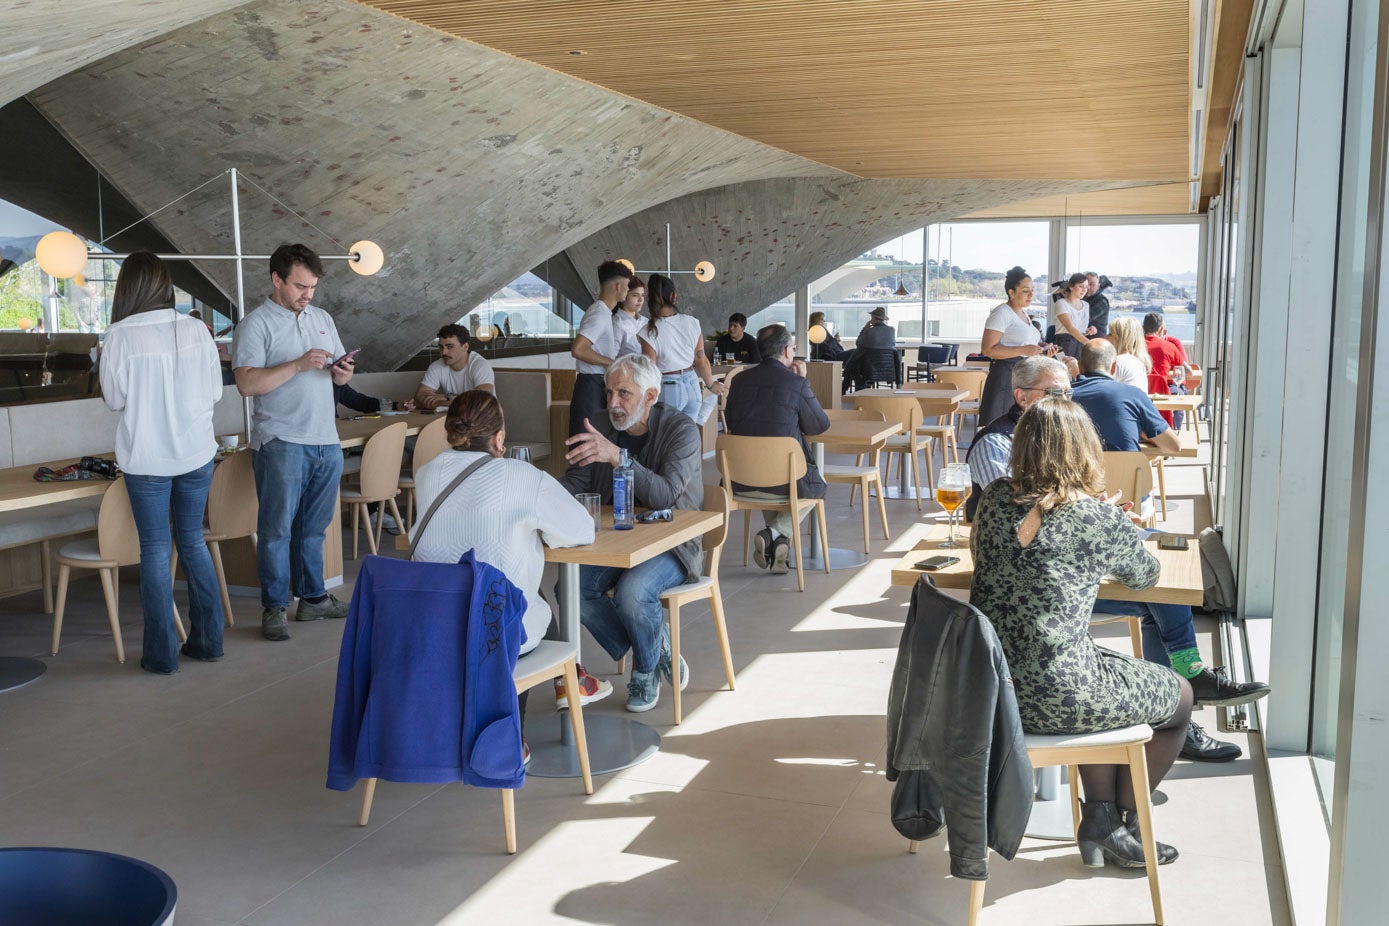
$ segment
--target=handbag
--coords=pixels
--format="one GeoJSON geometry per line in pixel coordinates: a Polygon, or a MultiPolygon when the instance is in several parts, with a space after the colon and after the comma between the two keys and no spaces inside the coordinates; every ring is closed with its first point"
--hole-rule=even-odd
{"type": "Polygon", "coordinates": [[[463,470],[433,501],[428,509],[419,521],[414,533],[414,537],[409,548],[407,559],[413,561],[416,548],[425,531],[431,518],[442,503],[470,476],[495,458],[487,454],[463,470]]]}

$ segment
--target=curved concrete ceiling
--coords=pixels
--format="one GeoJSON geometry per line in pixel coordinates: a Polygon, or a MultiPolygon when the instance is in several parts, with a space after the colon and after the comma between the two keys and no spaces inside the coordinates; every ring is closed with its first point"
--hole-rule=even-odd
{"type": "Polygon", "coordinates": [[[22,0],[6,4],[0,19],[0,105],[4,105],[38,87],[114,53],[206,17],[242,5],[246,0],[145,0],[139,3],[112,4],[109,0],[22,0]]]}
{"type": "MultiPolygon", "coordinates": [[[[705,188],[776,176],[843,177],[832,169],[353,3],[263,2],[216,16],[115,55],[31,93],[30,99],[135,205],[151,211],[231,166],[344,243],[370,237],[387,249],[387,268],[368,280],[339,268],[325,279],[320,298],[336,315],[345,341],[365,345],[363,368],[388,369],[410,356],[440,322],[453,319],[552,254],[642,208],[705,188]]],[[[223,253],[231,244],[226,185],[220,182],[153,220],[185,252],[223,253]]],[[[336,247],[261,193],[248,189],[242,196],[243,239],[249,253],[266,253],[282,240],[301,240],[327,253],[336,247]]],[[[248,302],[264,294],[264,268],[248,271],[248,302]]],[[[209,273],[233,289],[225,267],[209,267],[209,273]]]]}
{"type": "Polygon", "coordinates": [[[741,183],[704,191],[642,211],[568,248],[564,254],[581,273],[591,276],[592,269],[605,259],[627,258],[643,270],[665,268],[665,222],[671,223],[672,268],[690,271],[698,260],[712,260],[718,269],[714,280],[703,284],[684,274],[674,277],[683,310],[699,316],[709,326],[719,327],[731,312],[754,313],[883,242],[920,227],[1017,200],[1111,188],[1112,182],[1000,180],[887,181],[844,178],[782,178],[741,183]]]}

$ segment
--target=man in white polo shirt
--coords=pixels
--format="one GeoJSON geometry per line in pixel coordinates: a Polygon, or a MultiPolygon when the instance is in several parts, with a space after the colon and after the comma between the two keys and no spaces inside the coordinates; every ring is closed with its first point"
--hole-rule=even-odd
{"type": "Polygon", "coordinates": [[[486,359],[471,350],[469,330],[458,324],[447,324],[439,330],[437,336],[441,358],[430,364],[414,398],[417,406],[425,410],[433,410],[450,402],[452,397],[467,391],[480,390],[495,394],[495,377],[490,364],[486,359]]]}
{"type": "Polygon", "coordinates": [[[334,384],[346,384],[353,375],[354,364],[344,349],[331,316],[310,302],[323,271],[319,257],[303,244],[281,245],[270,258],[271,297],[243,318],[236,331],[233,363],[235,380],[241,395],[255,398],[250,439],[259,504],[257,560],[262,590],[262,635],[269,641],[289,640],[286,613],[291,593],[300,599],[296,619],[302,621],[346,617],[348,607],[325,591],[323,571],[323,541],[334,512],[343,459],[335,424],[334,384]]]}
{"type": "Polygon", "coordinates": [[[614,324],[613,312],[625,297],[633,272],[625,264],[610,260],[601,264],[597,270],[600,287],[599,297],[584,314],[571,348],[571,354],[576,360],[577,373],[570,406],[570,435],[585,433],[584,420],[595,416],[607,408],[605,373],[619,352],[621,337],[614,324]]]}

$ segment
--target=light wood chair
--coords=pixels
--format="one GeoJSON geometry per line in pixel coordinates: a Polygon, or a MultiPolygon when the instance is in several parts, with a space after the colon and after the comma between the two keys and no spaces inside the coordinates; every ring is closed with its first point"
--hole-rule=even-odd
{"type": "MultiPolygon", "coordinates": [[[[866,454],[858,446],[825,445],[825,453],[853,454],[857,457],[855,465],[826,464],[821,471],[826,483],[851,484],[850,506],[853,506],[856,493],[861,489],[863,494],[862,516],[865,554],[870,552],[869,487],[876,484],[879,514],[885,539],[890,539],[890,534],[881,479],[879,456],[884,443],[879,443],[870,448],[866,454]],[[869,459],[865,465],[865,455],[869,459]]],[[[867,409],[825,410],[832,423],[836,420],[866,420],[881,421],[885,420],[882,412],[867,409]]]]}
{"type": "MultiPolygon", "coordinates": [[[[1080,792],[1078,766],[1090,764],[1129,765],[1135,795],[1141,795],[1137,809],[1155,923],[1162,926],[1164,920],[1160,891],[1157,854],[1152,819],[1152,809],[1144,746],[1152,738],[1152,729],[1147,725],[1139,725],[1100,733],[1050,736],[1027,734],[1025,738],[1029,757],[1034,769],[1061,765],[1068,766],[1073,817],[1077,829],[1080,816],[1080,792]]],[[[980,918],[987,881],[972,881],[968,922],[969,926],[977,926],[980,918]]],[[[916,853],[920,843],[911,839],[908,852],[916,853]]]]}
{"type": "Polygon", "coordinates": [[[392,516],[398,525],[404,523],[394,498],[400,493],[399,483],[407,426],[403,420],[390,425],[372,435],[364,445],[358,487],[342,489],[339,496],[351,509],[353,540],[352,559],[358,558],[359,531],[362,521],[366,522],[369,551],[373,554],[378,553],[386,506],[390,506],[392,516]],[[373,528],[367,506],[372,503],[378,503],[376,524],[373,528]]]}
{"type": "MultiPolygon", "coordinates": [[[[672,587],[661,593],[660,599],[666,611],[670,630],[673,677],[679,671],[681,647],[680,609],[682,605],[709,598],[716,633],[720,646],[729,690],[735,690],[735,677],[718,574],[722,548],[726,539],[729,516],[729,497],[722,486],[704,485],[703,511],[719,512],[722,516],[719,526],[703,534],[704,571],[702,576],[693,582],[672,587]]],[[[682,719],[681,693],[678,678],[672,684],[673,694],[674,724],[679,725],[682,719]]]]}
{"type": "MultiPolygon", "coordinates": [[[[719,422],[726,431],[727,427],[725,416],[728,392],[726,392],[718,398],[718,408],[719,422]]],[[[723,377],[723,384],[730,389],[733,380],[736,375],[746,368],[742,366],[737,366],[729,369],[723,377]]]]}
{"type": "Polygon", "coordinates": [[[925,455],[929,487],[935,485],[931,444],[938,442],[941,448],[941,461],[943,466],[949,462],[959,463],[958,441],[955,423],[956,414],[960,403],[953,400],[917,400],[922,407],[923,423],[917,430],[918,434],[929,439],[925,455]],[[924,423],[926,419],[935,418],[935,424],[924,423]]]}
{"type": "Polygon", "coordinates": [[[799,592],[804,590],[804,582],[799,517],[803,510],[814,509],[821,547],[824,552],[824,572],[829,573],[828,540],[823,499],[800,499],[796,483],[807,472],[807,463],[801,443],[793,437],[765,437],[724,435],[719,436],[716,446],[716,462],[725,486],[729,489],[731,511],[743,510],[745,517],[745,544],[743,566],[747,565],[752,540],[751,511],[787,510],[794,516],[797,527],[791,531],[799,592]],[[745,497],[732,491],[734,482],[749,486],[788,486],[789,495],[785,501],[745,497]]]}
{"type": "Polygon", "coordinates": [[[919,400],[911,396],[868,396],[852,395],[855,408],[877,412],[883,415],[885,421],[898,423],[903,428],[901,432],[888,438],[883,448],[888,456],[887,477],[890,478],[892,457],[897,455],[899,470],[909,459],[917,496],[916,501],[918,511],[922,510],[920,473],[917,452],[929,447],[929,440],[917,432],[922,424],[922,412],[919,400]]]}
{"type": "MultiPolygon", "coordinates": [[[[579,629],[578,605],[574,601],[574,606],[566,611],[570,615],[559,622],[560,639],[544,639],[535,648],[519,657],[513,671],[513,680],[517,694],[556,678],[563,678],[569,707],[568,712],[580,769],[584,794],[592,795],[593,787],[577,668],[579,629]]],[[[508,854],[515,854],[517,850],[515,823],[514,789],[501,789],[505,845],[508,854]]],[[[367,826],[378,778],[364,779],[363,799],[358,821],[359,826],[367,826]]],[[[558,609],[557,613],[564,614],[566,609],[558,609]]]]}
{"type": "Polygon", "coordinates": [[[234,626],[228,586],[220,547],[221,543],[245,537],[250,538],[253,548],[257,545],[258,501],[250,451],[244,451],[228,458],[216,466],[210,486],[207,510],[208,525],[204,534],[218,579],[224,610],[226,627],[234,626]]]}
{"type": "Polygon", "coordinates": [[[412,458],[410,475],[401,475],[397,486],[406,493],[406,520],[401,526],[402,532],[409,530],[413,525],[415,498],[415,478],[422,467],[449,447],[445,426],[445,416],[441,416],[438,420],[432,421],[418,432],[412,458]]]}
{"type": "Polygon", "coordinates": [[[1146,454],[1140,451],[1105,451],[1103,455],[1106,492],[1122,491],[1121,502],[1132,502],[1144,520],[1144,526],[1150,528],[1156,525],[1157,509],[1153,495],[1154,486],[1152,464],[1146,454]],[[1149,498],[1153,507],[1145,515],[1141,507],[1143,498],[1149,498]]]}
{"type": "MultiPolygon", "coordinates": [[[[140,543],[125,480],[117,479],[105,490],[98,515],[96,539],[82,539],[65,544],[57,551],[56,558],[59,568],[51,650],[53,656],[58,654],[71,569],[96,569],[99,574],[118,661],[124,664],[125,654],[118,617],[119,593],[119,567],[140,564],[140,543]]],[[[175,627],[181,641],[186,641],[187,635],[175,604],[173,612],[175,627]]]]}
{"type": "Polygon", "coordinates": [[[971,415],[975,418],[975,430],[989,423],[978,421],[983,386],[987,378],[987,371],[967,371],[963,370],[945,371],[936,370],[937,384],[952,386],[958,389],[969,391],[969,395],[961,401],[957,413],[961,420],[971,415]]]}

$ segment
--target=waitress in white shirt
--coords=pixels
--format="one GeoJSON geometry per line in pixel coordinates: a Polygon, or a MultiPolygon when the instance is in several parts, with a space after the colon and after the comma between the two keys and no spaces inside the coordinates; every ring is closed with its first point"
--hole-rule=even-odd
{"type": "Polygon", "coordinates": [[[1082,300],[1088,290],[1088,279],[1084,273],[1074,273],[1065,280],[1055,283],[1057,301],[1055,305],[1056,326],[1055,341],[1062,352],[1079,361],[1083,347],[1089,340],[1085,333],[1089,325],[1089,305],[1082,300]]]}
{"type": "Polygon", "coordinates": [[[726,386],[714,380],[711,366],[704,350],[702,328],[697,318],[680,313],[673,281],[663,274],[652,274],[648,280],[650,321],[639,332],[643,353],[657,364],[662,374],[661,401],[695,419],[701,403],[700,382],[717,395],[726,394],[726,386]]]}
{"type": "Polygon", "coordinates": [[[1041,334],[1025,311],[1033,301],[1034,288],[1032,279],[1022,267],[1016,265],[1005,275],[1006,302],[994,308],[987,317],[981,339],[981,352],[992,360],[982,392],[978,423],[985,426],[1008,412],[1013,405],[1012,368],[1020,358],[1050,352],[1041,342],[1041,334]]]}
{"type": "Polygon", "coordinates": [[[217,444],[213,426],[213,409],[223,390],[217,351],[209,330],[200,320],[180,315],[174,308],[174,292],[166,267],[154,254],[140,250],[125,258],[118,277],[100,365],[100,378],[105,404],[122,414],[116,436],[117,461],[123,471],[140,540],[140,583],[145,632],[140,667],[156,674],[171,674],[179,669],[179,653],[198,661],[217,661],[223,657],[223,615],[218,584],[202,530],[217,444]],[[171,568],[171,539],[175,543],[188,580],[190,627],[187,641],[180,651],[174,626],[171,568]]]}

